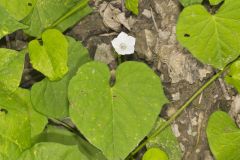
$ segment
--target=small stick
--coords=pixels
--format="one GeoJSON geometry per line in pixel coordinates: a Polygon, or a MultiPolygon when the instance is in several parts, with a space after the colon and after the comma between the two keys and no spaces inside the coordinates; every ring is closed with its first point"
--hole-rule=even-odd
{"type": "Polygon", "coordinates": [[[203,121],[204,113],[202,112],[199,113],[198,122],[198,126],[197,130],[198,134],[197,136],[196,147],[199,143],[202,131],[202,126],[203,122],[202,124],[203,121]]]}
{"type": "Polygon", "coordinates": [[[125,0],[121,0],[122,4],[122,12],[125,12],[125,0]]]}
{"type": "Polygon", "coordinates": [[[201,93],[199,100],[199,104],[201,104],[203,95],[203,93],[201,93]]]}
{"type": "Polygon", "coordinates": [[[231,97],[229,95],[225,85],[222,79],[223,78],[219,78],[218,80],[220,84],[222,91],[226,100],[231,100],[231,97]]]}
{"type": "Polygon", "coordinates": [[[159,29],[156,22],[153,12],[152,8],[150,6],[151,15],[154,25],[155,28],[157,32],[159,37],[160,37],[159,33],[159,29]]]}

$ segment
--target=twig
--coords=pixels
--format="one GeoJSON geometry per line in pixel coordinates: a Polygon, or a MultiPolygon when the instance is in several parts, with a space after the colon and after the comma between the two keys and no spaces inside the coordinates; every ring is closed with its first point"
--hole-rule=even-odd
{"type": "Polygon", "coordinates": [[[203,112],[200,112],[198,118],[198,124],[197,133],[198,133],[197,137],[196,146],[199,144],[200,138],[202,131],[202,126],[203,122],[202,124],[203,120],[204,114],[203,112]]]}
{"type": "Polygon", "coordinates": [[[220,84],[223,94],[226,100],[231,100],[231,98],[228,93],[225,85],[222,79],[220,77],[218,80],[220,84]]]}
{"type": "Polygon", "coordinates": [[[156,22],[153,12],[152,8],[150,6],[151,15],[154,25],[155,28],[157,32],[159,37],[160,37],[159,34],[159,29],[156,22]]]}
{"type": "Polygon", "coordinates": [[[204,93],[201,93],[199,100],[198,104],[199,103],[200,105],[202,100],[203,94],[204,93]]]}
{"type": "Polygon", "coordinates": [[[122,12],[125,12],[125,0],[121,0],[122,8],[122,12]]]}

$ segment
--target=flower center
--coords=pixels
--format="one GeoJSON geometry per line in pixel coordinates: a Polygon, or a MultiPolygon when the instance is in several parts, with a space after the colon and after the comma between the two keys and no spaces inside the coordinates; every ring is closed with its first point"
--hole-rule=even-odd
{"type": "Polygon", "coordinates": [[[120,49],[125,50],[127,49],[127,45],[125,43],[121,43],[120,45],[120,49]]]}

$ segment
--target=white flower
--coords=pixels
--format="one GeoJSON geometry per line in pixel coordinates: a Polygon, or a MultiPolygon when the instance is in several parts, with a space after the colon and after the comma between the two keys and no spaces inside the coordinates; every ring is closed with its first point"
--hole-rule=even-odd
{"type": "Polygon", "coordinates": [[[119,36],[111,41],[113,42],[111,42],[116,52],[121,55],[127,55],[132,54],[134,53],[136,40],[134,37],[130,36],[127,36],[129,35],[123,32],[122,32],[118,35],[119,36]]]}

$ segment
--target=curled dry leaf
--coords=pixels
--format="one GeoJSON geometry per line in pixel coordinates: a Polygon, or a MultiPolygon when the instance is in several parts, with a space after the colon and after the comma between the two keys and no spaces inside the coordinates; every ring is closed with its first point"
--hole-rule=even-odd
{"type": "Polygon", "coordinates": [[[100,13],[103,18],[103,23],[108,27],[117,32],[121,30],[121,25],[116,19],[117,15],[121,13],[121,11],[117,8],[115,8],[112,4],[105,2],[100,5],[100,13]]]}
{"type": "Polygon", "coordinates": [[[104,25],[108,27],[117,32],[121,31],[122,29],[121,27],[122,25],[129,30],[131,30],[131,28],[135,22],[135,20],[131,17],[127,18],[124,12],[121,12],[121,10],[115,7],[114,7],[113,3],[116,3],[114,2],[109,2],[111,3],[103,2],[100,6],[99,10],[102,17],[103,17],[103,21],[104,25]]]}

